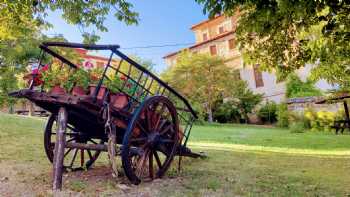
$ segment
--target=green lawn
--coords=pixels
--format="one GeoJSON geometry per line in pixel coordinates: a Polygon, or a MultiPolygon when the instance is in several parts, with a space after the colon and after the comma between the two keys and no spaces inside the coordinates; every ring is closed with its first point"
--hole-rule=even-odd
{"type": "MultiPolygon", "coordinates": [[[[314,133],[292,134],[287,130],[283,129],[242,125],[217,125],[213,126],[195,126],[193,130],[189,145],[196,151],[205,151],[209,159],[193,159],[185,158],[181,172],[177,172],[175,163],[165,178],[136,186],[128,185],[124,176],[115,181],[110,174],[106,154],[99,160],[94,169],[84,172],[67,173],[64,177],[64,188],[63,195],[106,196],[136,196],[140,195],[149,196],[346,196],[350,194],[350,175],[350,142],[350,135],[341,135],[337,136],[331,133],[314,133]]],[[[20,195],[39,196],[51,196],[51,166],[44,155],[42,135],[45,119],[23,117],[0,114],[0,196],[16,196],[20,195]]]]}

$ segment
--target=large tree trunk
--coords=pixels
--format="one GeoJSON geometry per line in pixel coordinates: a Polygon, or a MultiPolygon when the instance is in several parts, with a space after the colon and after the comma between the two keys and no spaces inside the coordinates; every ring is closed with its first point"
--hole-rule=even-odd
{"type": "Polygon", "coordinates": [[[208,122],[211,123],[213,122],[213,115],[212,110],[210,107],[208,110],[208,122]]]}

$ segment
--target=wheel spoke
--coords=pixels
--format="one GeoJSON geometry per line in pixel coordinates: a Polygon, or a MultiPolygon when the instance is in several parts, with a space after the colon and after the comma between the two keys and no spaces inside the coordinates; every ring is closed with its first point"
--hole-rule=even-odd
{"type": "Polygon", "coordinates": [[[141,125],[139,121],[136,123],[136,124],[138,128],[140,128],[141,131],[147,136],[148,136],[148,132],[146,132],[145,128],[141,125]]]}
{"type": "Polygon", "coordinates": [[[80,149],[81,159],[81,164],[80,162],[82,168],[84,165],[84,149],[80,149]]]}
{"type": "Polygon", "coordinates": [[[87,140],[93,143],[93,144],[97,144],[98,143],[91,139],[87,140]]]}
{"type": "Polygon", "coordinates": [[[146,150],[139,160],[138,160],[136,168],[136,173],[138,177],[141,177],[142,175],[143,169],[145,165],[145,162],[147,158],[149,150],[146,150]]]}
{"type": "Polygon", "coordinates": [[[147,138],[145,137],[141,137],[137,138],[134,138],[129,141],[131,142],[143,142],[147,140],[147,138]]]}
{"type": "Polygon", "coordinates": [[[146,112],[147,116],[146,115],[147,124],[147,128],[149,132],[152,130],[152,113],[149,108],[146,108],[146,112]]]}
{"type": "Polygon", "coordinates": [[[174,143],[174,140],[170,139],[161,139],[160,142],[163,143],[174,143]]]}
{"type": "Polygon", "coordinates": [[[160,135],[164,135],[168,130],[172,129],[173,125],[174,124],[169,124],[168,126],[164,128],[165,129],[161,131],[160,134],[160,135]]]}
{"type": "Polygon", "coordinates": [[[158,126],[160,121],[162,117],[162,115],[166,107],[167,106],[163,103],[161,108],[158,114],[156,111],[155,113],[158,117],[159,118],[155,121],[155,125],[153,129],[156,131],[158,131],[158,126]]]}
{"type": "Polygon", "coordinates": [[[93,158],[93,157],[90,150],[87,150],[88,155],[91,161],[93,158]]]}
{"type": "Polygon", "coordinates": [[[66,125],[68,126],[66,127],[75,133],[79,134],[80,132],[76,129],[70,125],[66,125]]]}
{"type": "Polygon", "coordinates": [[[154,151],[150,151],[149,156],[149,174],[151,179],[154,179],[153,163],[153,153],[152,152],[154,151]]]}
{"type": "Polygon", "coordinates": [[[155,129],[157,133],[158,131],[158,134],[165,125],[167,121],[168,120],[164,119],[161,121],[161,123],[158,128],[155,129]]]}
{"type": "Polygon", "coordinates": [[[78,152],[78,149],[76,149],[74,153],[73,157],[71,161],[70,166],[72,168],[76,157],[78,152]]]}
{"type": "Polygon", "coordinates": [[[70,152],[71,152],[72,148],[69,148],[64,155],[65,158],[70,152]]]}
{"type": "Polygon", "coordinates": [[[71,142],[77,138],[74,137],[66,141],[67,143],[70,142],[71,142]]]}
{"type": "Polygon", "coordinates": [[[153,154],[156,160],[157,166],[158,164],[159,169],[161,169],[162,165],[159,157],[157,151],[153,151],[153,154]]]}

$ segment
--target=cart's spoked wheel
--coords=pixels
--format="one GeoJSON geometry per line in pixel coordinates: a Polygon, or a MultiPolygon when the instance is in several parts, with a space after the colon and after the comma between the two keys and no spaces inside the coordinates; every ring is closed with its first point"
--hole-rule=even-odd
{"type": "Polygon", "coordinates": [[[160,96],[154,96],[143,102],[134,114],[128,126],[123,140],[122,155],[122,162],[125,173],[129,179],[134,184],[138,184],[142,181],[150,180],[157,178],[162,177],[169,167],[176,152],[179,141],[179,127],[176,109],[168,98],[160,96]]]}
{"type": "MultiPolygon", "coordinates": [[[[70,170],[72,171],[76,170],[89,169],[97,159],[101,151],[87,150],[80,149],[74,148],[65,148],[64,161],[64,166],[66,170],[70,170]]],[[[45,151],[48,158],[51,163],[53,162],[54,154],[54,149],[56,140],[57,120],[57,115],[51,115],[48,120],[45,130],[44,137],[44,141],[45,151]]],[[[68,124],[66,131],[66,142],[74,142],[90,144],[101,144],[105,143],[101,140],[98,141],[94,139],[89,138],[85,136],[80,132],[75,129],[72,125],[68,124]]]]}

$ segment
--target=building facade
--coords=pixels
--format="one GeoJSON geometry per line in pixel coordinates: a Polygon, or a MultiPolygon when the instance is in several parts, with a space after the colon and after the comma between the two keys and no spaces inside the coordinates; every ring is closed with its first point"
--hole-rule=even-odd
{"type": "MultiPolygon", "coordinates": [[[[104,68],[104,67],[108,62],[109,59],[105,57],[96,55],[94,55],[87,53],[90,51],[83,49],[82,49],[78,48],[80,49],[75,49],[75,52],[78,53],[79,56],[82,60],[82,65],[84,68],[85,69],[91,69],[97,67],[104,68]]],[[[120,61],[119,60],[115,59],[112,59],[111,64],[116,64],[120,61]]]]}
{"type": "MultiPolygon", "coordinates": [[[[197,53],[206,53],[212,55],[218,55],[223,57],[227,60],[226,64],[234,69],[239,70],[240,76],[241,79],[247,81],[249,87],[253,92],[264,94],[264,101],[274,101],[278,103],[284,101],[286,89],[285,88],[285,82],[276,80],[278,79],[273,73],[263,72],[259,71],[258,65],[248,65],[243,66],[243,59],[236,45],[235,34],[236,26],[239,13],[234,14],[236,15],[229,17],[223,15],[217,16],[212,19],[201,22],[192,26],[191,29],[195,36],[195,44],[187,48],[190,52],[197,53]]],[[[177,51],[169,54],[164,57],[165,61],[168,66],[172,66],[176,64],[177,54],[181,51],[177,51]]],[[[302,80],[306,80],[307,77],[313,65],[306,65],[305,67],[300,69],[296,72],[302,80]]],[[[315,85],[322,90],[326,90],[332,87],[324,81],[320,81],[315,85]]]]}

